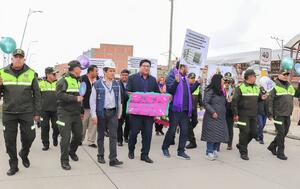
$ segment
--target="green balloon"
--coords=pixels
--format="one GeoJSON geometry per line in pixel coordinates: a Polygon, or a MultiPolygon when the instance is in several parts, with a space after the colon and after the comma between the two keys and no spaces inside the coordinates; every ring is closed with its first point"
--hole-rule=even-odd
{"type": "Polygon", "coordinates": [[[293,69],[294,61],[293,59],[289,57],[285,57],[285,59],[284,57],[281,63],[281,68],[289,71],[293,69]]]}
{"type": "Polygon", "coordinates": [[[12,53],[16,48],[16,43],[14,39],[10,37],[4,37],[0,42],[0,47],[2,51],[8,54],[12,53]]]}

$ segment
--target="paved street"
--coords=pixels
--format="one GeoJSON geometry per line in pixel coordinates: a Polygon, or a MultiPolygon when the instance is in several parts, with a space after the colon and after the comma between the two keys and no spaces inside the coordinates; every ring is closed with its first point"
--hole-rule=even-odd
{"type": "MultiPolygon", "coordinates": [[[[198,147],[197,149],[188,151],[193,160],[187,161],[175,158],[176,147],[172,147],[170,150],[173,156],[169,159],[162,158],[160,149],[163,138],[162,136],[153,136],[152,148],[150,156],[156,162],[153,164],[147,164],[140,161],[138,151],[136,151],[136,160],[129,160],[127,157],[127,145],[119,148],[119,157],[125,164],[119,168],[109,167],[108,164],[104,165],[99,165],[96,160],[96,150],[84,145],[78,149],[78,154],[81,160],[78,162],[71,162],[72,167],[72,171],[65,171],[60,168],[59,159],[59,149],[52,146],[50,151],[42,152],[40,140],[40,130],[38,130],[38,134],[33,146],[30,158],[32,164],[30,168],[26,169],[19,163],[20,172],[16,176],[10,177],[6,176],[6,172],[8,168],[8,157],[4,149],[4,141],[2,135],[0,138],[0,188],[25,189],[30,189],[34,188],[43,189],[66,189],[70,188],[75,189],[80,189],[84,188],[95,189],[104,188],[102,189],[116,188],[125,189],[144,188],[142,189],[170,188],[174,189],[179,188],[199,189],[200,188],[216,188],[245,189],[249,188],[264,189],[270,188],[275,189],[299,189],[300,185],[299,173],[300,165],[300,141],[289,139],[286,140],[286,153],[289,157],[289,161],[281,161],[274,157],[266,150],[267,144],[261,145],[254,141],[251,144],[249,148],[250,154],[250,161],[246,162],[241,160],[236,149],[232,151],[227,151],[223,145],[221,151],[218,161],[211,162],[205,159],[204,154],[204,143],[199,141],[200,133],[200,127],[197,127],[198,147]]],[[[274,136],[266,134],[265,142],[269,143],[274,136]]],[[[235,142],[237,139],[238,130],[235,130],[235,142]]],[[[140,149],[140,141],[138,147],[140,149]]]]}

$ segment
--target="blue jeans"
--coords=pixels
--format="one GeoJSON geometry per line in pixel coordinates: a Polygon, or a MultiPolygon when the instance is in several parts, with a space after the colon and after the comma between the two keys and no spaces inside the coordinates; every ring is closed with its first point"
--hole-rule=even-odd
{"type": "Polygon", "coordinates": [[[210,154],[208,153],[213,153],[214,151],[218,151],[216,150],[220,147],[220,143],[217,143],[207,142],[207,146],[206,155],[210,154]]]}
{"type": "Polygon", "coordinates": [[[262,115],[258,114],[257,117],[258,126],[256,127],[258,128],[257,131],[257,139],[263,141],[263,130],[265,126],[267,118],[267,116],[266,115],[262,115]]]}

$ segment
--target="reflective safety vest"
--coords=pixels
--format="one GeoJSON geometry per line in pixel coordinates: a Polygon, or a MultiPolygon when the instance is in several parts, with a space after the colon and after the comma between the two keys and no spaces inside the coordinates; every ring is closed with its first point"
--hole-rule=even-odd
{"type": "Polygon", "coordinates": [[[39,85],[41,92],[52,91],[56,91],[56,84],[57,82],[55,81],[51,83],[46,80],[43,80],[39,82],[39,85]]]}
{"type": "Polygon", "coordinates": [[[200,90],[200,86],[199,85],[195,91],[194,91],[192,95],[198,95],[200,90]]]}
{"type": "Polygon", "coordinates": [[[276,85],[275,87],[276,95],[277,96],[289,95],[294,96],[295,94],[295,90],[293,86],[291,84],[288,88],[288,89],[285,88],[281,86],[276,85]]]}
{"type": "Polygon", "coordinates": [[[26,71],[17,77],[8,73],[6,73],[2,68],[0,71],[0,75],[3,81],[3,85],[6,86],[31,86],[33,81],[35,77],[35,73],[34,71],[30,69],[26,71]]]}
{"type": "Polygon", "coordinates": [[[239,87],[241,91],[243,97],[244,96],[259,96],[260,90],[258,86],[248,86],[243,83],[243,85],[242,83],[239,87]]]}
{"type": "Polygon", "coordinates": [[[67,88],[66,92],[69,93],[77,93],[79,92],[80,82],[76,79],[70,76],[68,76],[64,78],[66,80],[68,88],[67,86],[67,88]]]}

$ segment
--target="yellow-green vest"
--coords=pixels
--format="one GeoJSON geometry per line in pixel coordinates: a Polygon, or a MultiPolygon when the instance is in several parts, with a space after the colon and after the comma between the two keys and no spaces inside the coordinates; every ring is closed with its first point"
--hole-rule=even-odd
{"type": "Polygon", "coordinates": [[[78,80],[70,76],[66,76],[68,77],[65,77],[65,79],[67,83],[67,88],[66,92],[69,93],[78,93],[79,91],[80,84],[78,80]]]}
{"type": "Polygon", "coordinates": [[[0,75],[3,81],[3,85],[6,86],[31,86],[32,82],[33,81],[35,77],[35,73],[34,71],[30,69],[23,73],[17,77],[8,73],[4,72],[4,69],[1,69],[0,71],[0,75]]]}
{"type": "Polygon", "coordinates": [[[258,86],[248,86],[243,83],[243,85],[242,83],[239,87],[242,94],[242,96],[259,96],[260,90],[258,86]]]}
{"type": "Polygon", "coordinates": [[[291,84],[288,88],[288,89],[285,88],[281,86],[276,85],[275,87],[276,95],[276,96],[289,95],[294,96],[295,94],[295,90],[293,86],[291,84]]]}
{"type": "Polygon", "coordinates": [[[51,83],[46,80],[41,80],[40,82],[39,80],[39,85],[41,92],[52,91],[56,91],[56,84],[57,82],[55,81],[51,83]]]}

